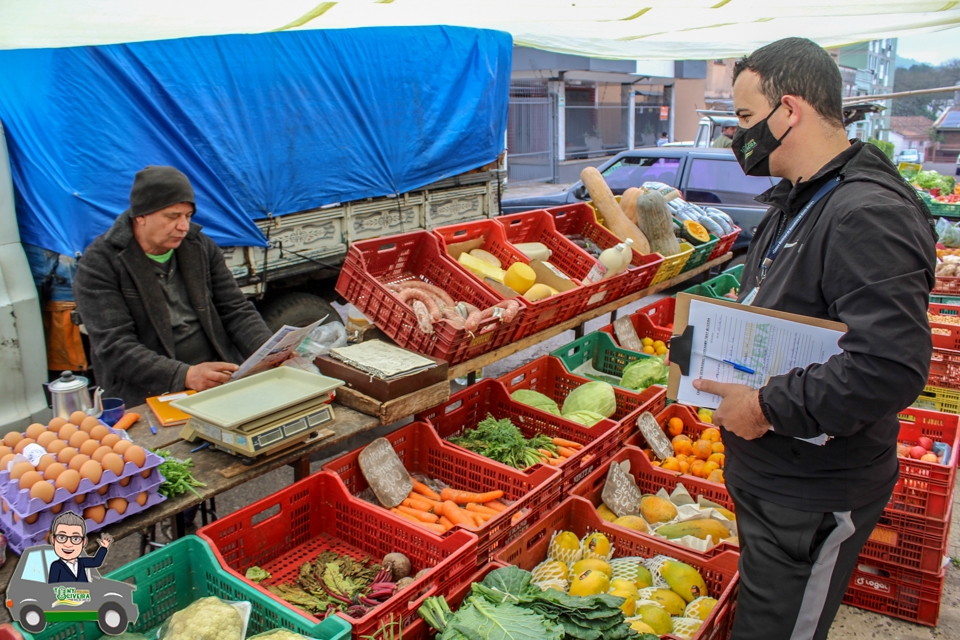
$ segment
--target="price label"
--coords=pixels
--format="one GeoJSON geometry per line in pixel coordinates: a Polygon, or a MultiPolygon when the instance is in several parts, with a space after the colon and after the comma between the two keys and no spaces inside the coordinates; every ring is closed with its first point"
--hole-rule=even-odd
{"type": "Polygon", "coordinates": [[[36,444],[29,444],[23,449],[22,455],[35,467],[37,466],[41,457],[47,454],[46,448],[36,444]]]}
{"type": "Polygon", "coordinates": [[[413,489],[413,480],[403,465],[389,441],[384,438],[379,438],[362,450],[358,457],[359,466],[368,483],[382,505],[388,508],[396,507],[408,496],[413,489]]]}
{"type": "Polygon", "coordinates": [[[619,517],[627,515],[637,515],[639,511],[640,500],[642,495],[633,477],[630,473],[630,461],[625,461],[621,463],[612,462],[610,466],[602,494],[603,503],[619,517]]]}

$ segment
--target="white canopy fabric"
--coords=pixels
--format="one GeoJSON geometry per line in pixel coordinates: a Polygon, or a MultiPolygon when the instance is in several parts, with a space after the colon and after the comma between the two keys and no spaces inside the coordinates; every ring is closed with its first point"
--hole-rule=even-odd
{"type": "Polygon", "coordinates": [[[516,44],[562,53],[614,59],[708,59],[740,56],[772,41],[789,36],[805,36],[826,47],[941,30],[960,26],[960,1],[942,0],[513,0],[345,0],[334,3],[303,0],[1,0],[0,5],[0,49],[39,48],[110,44],[219,34],[254,33],[287,29],[326,29],[377,26],[453,25],[502,30],[512,34],[516,44]]]}

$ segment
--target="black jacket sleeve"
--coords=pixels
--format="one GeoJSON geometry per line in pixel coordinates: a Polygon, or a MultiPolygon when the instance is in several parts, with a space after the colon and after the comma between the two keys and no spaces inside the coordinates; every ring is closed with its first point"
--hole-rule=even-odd
{"type": "Polygon", "coordinates": [[[211,293],[214,306],[229,337],[245,359],[254,353],[272,334],[253,304],[244,296],[233,275],[227,267],[221,250],[213,241],[202,235],[205,246],[205,252],[209,259],[209,266],[211,281],[211,293]]]}
{"type": "Polygon", "coordinates": [[[771,378],[761,392],[765,411],[771,417],[776,434],[810,439],[823,433],[837,437],[851,436],[866,425],[904,409],[916,399],[926,383],[932,351],[931,335],[927,314],[929,293],[935,282],[935,247],[927,225],[898,196],[892,195],[840,215],[824,249],[824,275],[820,288],[832,315],[849,327],[839,343],[844,352],[822,363],[771,378]]]}

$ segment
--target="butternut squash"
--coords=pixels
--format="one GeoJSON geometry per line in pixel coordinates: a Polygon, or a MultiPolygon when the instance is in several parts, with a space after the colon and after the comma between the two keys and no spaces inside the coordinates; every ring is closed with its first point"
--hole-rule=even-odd
{"type": "Polygon", "coordinates": [[[673,217],[664,197],[659,192],[651,190],[637,197],[635,205],[637,211],[639,227],[649,240],[651,250],[665,256],[672,256],[680,253],[680,244],[674,233],[673,217]]]}
{"type": "Polygon", "coordinates": [[[644,190],[636,187],[630,187],[622,195],[620,201],[621,208],[626,216],[634,225],[638,224],[636,205],[636,198],[644,192],[644,190]]]}
{"type": "Polygon", "coordinates": [[[651,253],[651,248],[647,238],[637,226],[629,220],[617,202],[603,177],[595,167],[586,167],[581,173],[581,178],[607,228],[622,241],[628,238],[634,240],[633,249],[642,254],[651,253]]]}

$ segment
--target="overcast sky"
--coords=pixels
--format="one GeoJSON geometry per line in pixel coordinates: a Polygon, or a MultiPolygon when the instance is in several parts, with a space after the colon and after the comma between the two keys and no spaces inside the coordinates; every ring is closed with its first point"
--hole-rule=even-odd
{"type": "Polygon", "coordinates": [[[898,48],[897,52],[900,57],[911,58],[917,61],[936,65],[951,59],[960,58],[960,27],[947,30],[915,36],[898,38],[898,48]]]}

